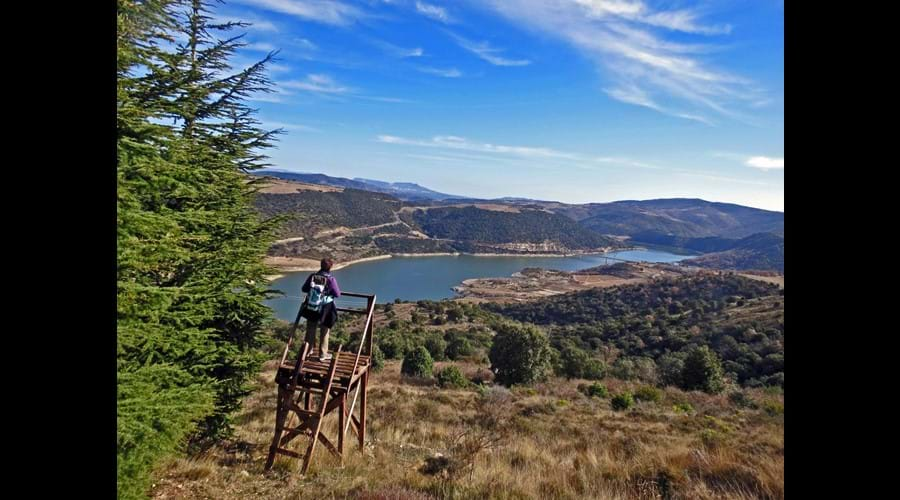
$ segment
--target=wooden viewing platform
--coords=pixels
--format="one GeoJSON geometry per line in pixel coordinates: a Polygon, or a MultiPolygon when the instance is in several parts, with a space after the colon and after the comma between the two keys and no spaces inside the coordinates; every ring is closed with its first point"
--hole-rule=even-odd
{"type": "Polygon", "coordinates": [[[312,349],[304,340],[296,360],[287,359],[302,315],[299,311],[283,354],[275,379],[278,389],[275,432],[265,467],[267,471],[273,466],[276,455],[280,454],[304,460],[300,474],[306,474],[317,443],[321,442],[323,446],[342,460],[344,448],[344,436],[349,428],[354,428],[361,452],[365,443],[368,376],[373,343],[373,317],[376,296],[352,293],[342,293],[342,297],[353,297],[366,299],[366,309],[336,307],[339,312],[364,315],[365,321],[356,353],[344,351],[340,345],[329,361],[318,361],[318,349],[312,349]],[[322,433],[323,419],[338,408],[338,432],[336,445],[322,433]],[[292,440],[302,434],[310,440],[303,455],[286,447],[292,440]],[[358,416],[353,414],[359,397],[358,416]],[[295,416],[298,422],[294,425],[295,416]]]}

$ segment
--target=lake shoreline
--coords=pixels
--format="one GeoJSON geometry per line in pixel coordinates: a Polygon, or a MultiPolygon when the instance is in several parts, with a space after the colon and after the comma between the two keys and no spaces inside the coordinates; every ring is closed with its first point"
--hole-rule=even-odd
{"type": "MultiPolygon", "coordinates": [[[[398,298],[404,301],[464,298],[459,289],[474,285],[479,290],[490,288],[486,293],[491,296],[501,294],[518,297],[536,287],[543,295],[548,291],[574,291],[588,284],[595,284],[612,279],[601,275],[586,275],[575,280],[567,279],[557,283],[559,276],[585,269],[613,264],[617,261],[672,262],[682,259],[672,254],[653,251],[624,251],[619,249],[615,252],[594,252],[565,257],[559,254],[542,257],[534,254],[488,255],[499,258],[486,259],[476,255],[465,254],[406,256],[399,255],[367,257],[374,261],[367,265],[349,267],[361,259],[341,262],[343,269],[336,272],[342,289],[377,295],[380,304],[398,298]],[[537,269],[547,272],[527,273],[526,280],[512,279],[524,269],[537,269]],[[493,290],[493,280],[500,288],[493,290]],[[537,257],[531,259],[519,258],[524,256],[537,257]]],[[[271,290],[298,290],[311,270],[304,272],[282,272],[278,279],[268,282],[271,290]]],[[[276,312],[278,318],[291,320],[295,318],[298,296],[272,297],[267,303],[276,312]]],[[[298,261],[317,265],[317,260],[298,261]]],[[[281,263],[290,262],[289,258],[280,258],[281,263]]],[[[617,283],[629,280],[615,279],[617,283]]],[[[471,299],[479,300],[475,293],[471,299]]]]}
{"type": "MultiPolygon", "coordinates": [[[[284,277],[286,273],[290,273],[308,271],[318,271],[320,266],[317,260],[299,257],[297,258],[289,257],[266,257],[266,263],[280,272],[279,274],[265,276],[267,280],[272,281],[284,277]]],[[[393,256],[388,254],[362,258],[335,264],[332,270],[338,270],[359,263],[392,258],[393,256]]]]}
{"type": "MultiPolygon", "coordinates": [[[[633,251],[648,250],[644,247],[637,246],[592,252],[566,253],[531,253],[527,254],[511,253],[479,253],[457,252],[413,253],[400,253],[386,254],[352,260],[335,264],[333,270],[339,270],[360,263],[393,258],[408,258],[454,256],[495,257],[523,257],[546,258],[564,258],[612,254],[625,251],[633,251]]],[[[266,263],[277,270],[278,274],[266,276],[269,282],[285,277],[287,273],[310,271],[316,271],[320,268],[317,260],[300,257],[266,257],[266,263]]]]}

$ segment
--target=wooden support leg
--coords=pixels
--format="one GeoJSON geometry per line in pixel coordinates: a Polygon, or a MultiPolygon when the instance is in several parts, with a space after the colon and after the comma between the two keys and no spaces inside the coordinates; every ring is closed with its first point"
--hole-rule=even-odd
{"type": "Polygon", "coordinates": [[[275,433],[270,448],[265,466],[265,470],[270,470],[274,463],[276,453],[284,426],[285,421],[288,411],[288,404],[291,395],[287,394],[285,390],[280,387],[278,389],[278,404],[276,414],[276,418],[275,433]]]}
{"type": "Polygon", "coordinates": [[[346,418],[346,393],[342,393],[341,397],[341,402],[339,406],[339,412],[338,439],[338,450],[343,459],[343,455],[344,433],[341,431],[344,429],[346,418]]]}
{"type": "Polygon", "coordinates": [[[367,410],[367,383],[369,374],[367,370],[362,377],[361,383],[362,385],[360,407],[360,432],[358,433],[360,452],[364,452],[366,430],[367,410]]]}
{"type": "MultiPolygon", "coordinates": [[[[343,346],[339,346],[331,361],[325,385],[322,391],[322,399],[315,420],[315,426],[312,430],[310,442],[305,454],[301,471],[301,475],[305,476],[308,470],[313,453],[317,443],[320,439],[320,434],[324,418],[329,409],[329,405],[328,396],[330,395],[338,361],[340,357],[343,346]]],[[[326,439],[321,439],[331,450],[330,442],[326,439]]],[[[336,450],[332,450],[336,453],[336,450]]]]}

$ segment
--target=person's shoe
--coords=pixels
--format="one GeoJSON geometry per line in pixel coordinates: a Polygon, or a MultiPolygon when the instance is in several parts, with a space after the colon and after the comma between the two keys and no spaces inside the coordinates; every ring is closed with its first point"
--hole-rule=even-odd
{"type": "Polygon", "coordinates": [[[333,357],[331,353],[323,353],[325,354],[321,354],[319,358],[320,361],[328,361],[332,359],[333,357]]]}

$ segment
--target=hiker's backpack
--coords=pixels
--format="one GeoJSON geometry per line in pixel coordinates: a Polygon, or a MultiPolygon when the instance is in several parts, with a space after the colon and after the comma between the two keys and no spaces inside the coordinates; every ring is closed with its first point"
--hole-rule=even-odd
{"type": "Polygon", "coordinates": [[[312,276],[310,284],[310,290],[307,295],[306,308],[315,311],[321,311],[322,307],[333,300],[331,296],[325,294],[325,289],[327,285],[327,275],[317,273],[312,276]]]}

